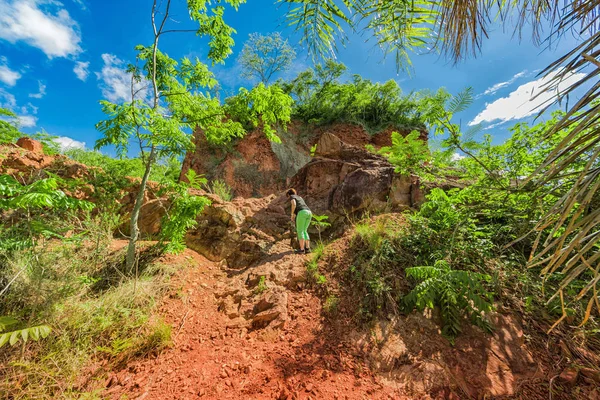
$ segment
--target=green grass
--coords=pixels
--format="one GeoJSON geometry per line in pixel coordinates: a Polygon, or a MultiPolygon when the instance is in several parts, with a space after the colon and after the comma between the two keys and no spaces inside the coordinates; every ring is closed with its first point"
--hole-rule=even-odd
{"type": "Polygon", "coordinates": [[[127,360],[158,352],[171,345],[171,326],[153,315],[157,304],[169,288],[170,275],[182,265],[163,265],[146,256],[140,266],[140,276],[136,279],[123,271],[124,249],[112,255],[109,248],[110,237],[100,234],[97,239],[90,237],[83,241],[71,243],[55,241],[41,243],[35,248],[11,253],[0,270],[0,281],[17,276],[0,303],[0,314],[15,317],[23,323],[14,329],[42,324],[48,324],[52,330],[49,336],[36,342],[28,341],[25,345],[5,346],[0,352],[0,393],[8,399],[102,398],[91,383],[90,388],[77,389],[79,375],[92,363],[105,362],[108,370],[124,364],[127,360]]]}

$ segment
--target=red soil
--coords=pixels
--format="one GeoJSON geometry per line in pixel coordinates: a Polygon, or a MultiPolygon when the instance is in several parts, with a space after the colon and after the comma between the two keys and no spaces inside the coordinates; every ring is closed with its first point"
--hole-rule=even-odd
{"type": "Polygon", "coordinates": [[[232,320],[217,310],[214,283],[228,279],[216,264],[189,250],[183,256],[192,258],[197,267],[180,273],[175,279],[175,287],[181,287],[165,299],[160,312],[173,327],[173,346],[155,358],[133,361],[126,369],[114,373],[106,382],[107,394],[115,400],[126,394],[128,398],[165,399],[242,399],[246,398],[259,399],[398,399],[403,397],[385,384],[371,372],[361,358],[340,341],[340,329],[344,329],[344,324],[333,326],[321,316],[321,301],[308,291],[289,292],[288,305],[289,320],[283,329],[251,331],[230,326],[232,320]]]}

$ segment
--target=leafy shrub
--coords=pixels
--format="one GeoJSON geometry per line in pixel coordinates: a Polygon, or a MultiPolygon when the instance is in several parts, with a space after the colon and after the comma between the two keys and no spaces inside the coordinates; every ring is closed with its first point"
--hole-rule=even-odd
{"type": "Polygon", "coordinates": [[[257,285],[253,292],[256,294],[262,294],[266,289],[267,291],[266,278],[265,276],[261,276],[257,285]]]}
{"type": "Polygon", "coordinates": [[[346,66],[331,60],[327,60],[323,63],[300,73],[292,82],[277,81],[277,85],[281,86],[285,92],[290,94],[295,101],[293,116],[305,123],[323,125],[341,122],[348,122],[363,125],[367,131],[376,132],[391,127],[400,129],[421,128],[431,123],[435,111],[440,108],[448,97],[447,93],[441,90],[434,94],[425,91],[404,96],[397,82],[393,80],[382,83],[374,83],[354,74],[349,81],[342,83],[341,79],[346,70],[346,66]]]}
{"type": "MultiPolygon", "coordinates": [[[[420,132],[414,130],[405,137],[397,132],[393,132],[391,136],[392,146],[383,147],[377,152],[387,157],[395,167],[396,172],[404,175],[408,175],[420,172],[419,167],[430,158],[430,153],[428,145],[426,141],[420,139],[420,132]]],[[[372,147],[370,150],[374,150],[372,147]]]]}
{"type": "Polygon", "coordinates": [[[207,197],[191,195],[188,190],[188,184],[184,183],[172,184],[168,189],[171,204],[162,221],[160,235],[160,243],[167,252],[177,253],[185,250],[185,236],[188,230],[197,225],[197,217],[205,207],[211,204],[210,200],[207,197]]]}
{"type": "MultiPolygon", "coordinates": [[[[114,180],[122,180],[127,177],[142,178],[145,167],[142,158],[114,158],[103,154],[97,151],[82,149],[69,149],[64,154],[76,161],[91,167],[96,167],[100,168],[114,180]]],[[[169,183],[178,181],[181,168],[181,162],[175,157],[159,160],[153,168],[150,175],[149,180],[157,182],[169,183]]]]}
{"type": "Polygon", "coordinates": [[[316,227],[318,231],[319,240],[322,244],[322,239],[321,234],[322,230],[326,229],[332,225],[327,221],[329,217],[326,215],[317,215],[313,214],[312,219],[312,224],[316,227]]]}
{"type": "Polygon", "coordinates": [[[217,179],[211,182],[210,187],[210,192],[215,194],[220,197],[224,201],[231,201],[233,197],[232,191],[225,181],[217,179]]]}
{"type": "Polygon", "coordinates": [[[318,264],[323,255],[325,248],[324,244],[322,242],[315,246],[312,250],[312,255],[310,259],[306,265],[308,277],[316,283],[321,285],[326,283],[326,277],[319,272],[319,268],[318,264]]]}
{"type": "Polygon", "coordinates": [[[462,331],[461,327],[463,316],[470,317],[472,323],[488,331],[491,329],[485,315],[492,310],[493,295],[483,286],[482,282],[490,282],[492,278],[488,275],[467,271],[453,270],[445,260],[439,260],[432,266],[419,266],[406,269],[406,275],[419,283],[403,299],[410,310],[416,308],[422,311],[426,307],[432,309],[436,306],[440,308],[444,325],[442,330],[444,334],[452,338],[462,331]]]}

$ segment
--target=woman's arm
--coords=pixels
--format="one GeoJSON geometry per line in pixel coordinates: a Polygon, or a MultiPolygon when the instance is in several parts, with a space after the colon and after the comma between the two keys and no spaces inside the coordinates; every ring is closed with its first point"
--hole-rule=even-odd
{"type": "Polygon", "coordinates": [[[295,210],[296,206],[296,202],[293,198],[291,201],[291,217],[292,223],[295,220],[294,215],[295,210]]]}

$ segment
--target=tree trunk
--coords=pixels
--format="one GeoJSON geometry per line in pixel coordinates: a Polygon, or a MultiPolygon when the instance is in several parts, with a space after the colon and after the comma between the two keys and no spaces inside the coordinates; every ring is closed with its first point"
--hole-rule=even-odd
{"type": "Polygon", "coordinates": [[[127,251],[126,260],[126,271],[132,272],[136,261],[136,246],[139,235],[138,223],[140,211],[144,201],[144,196],[147,184],[148,178],[150,174],[155,155],[155,149],[153,146],[152,148],[146,164],[146,168],[141,182],[131,215],[130,228],[130,238],[127,251]]]}

